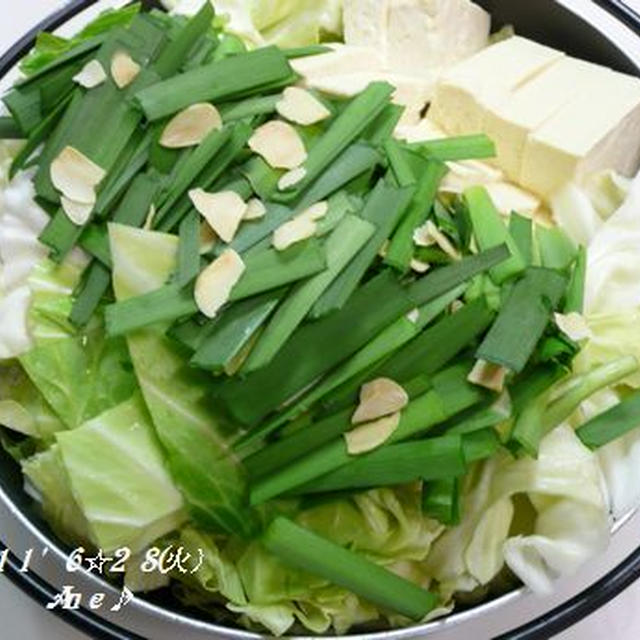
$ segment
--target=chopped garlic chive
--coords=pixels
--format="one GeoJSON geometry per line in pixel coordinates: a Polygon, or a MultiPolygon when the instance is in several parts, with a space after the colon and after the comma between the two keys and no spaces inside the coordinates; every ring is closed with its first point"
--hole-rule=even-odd
{"type": "Polygon", "coordinates": [[[106,172],[83,154],[71,146],[66,146],[53,161],[50,168],[50,175],[53,185],[68,199],[78,203],[89,204],[95,204],[96,199],[95,188],[105,176],[106,172]]]}
{"type": "Polygon", "coordinates": [[[357,455],[371,451],[377,448],[386,442],[397,429],[400,421],[400,413],[396,412],[391,415],[380,418],[371,422],[365,423],[344,434],[344,438],[346,442],[347,450],[350,455],[357,455]]]}
{"type": "Polygon", "coordinates": [[[621,437],[630,431],[637,429],[640,425],[640,392],[636,391],[625,398],[618,404],[591,419],[576,430],[576,434],[584,444],[590,448],[595,449],[621,437]]]}
{"type": "Polygon", "coordinates": [[[232,241],[244,216],[247,209],[247,205],[238,194],[232,191],[225,191],[214,193],[208,193],[199,188],[190,190],[188,195],[197,211],[203,216],[218,236],[227,243],[232,241]]]}
{"type": "Polygon", "coordinates": [[[222,129],[222,119],[217,109],[209,103],[197,103],[176,114],[169,122],[165,128],[159,141],[161,146],[174,149],[183,148],[198,145],[214,130],[222,129]]]}
{"type": "Polygon", "coordinates": [[[361,387],[359,404],[351,419],[353,424],[357,424],[370,421],[399,411],[405,407],[409,401],[408,395],[401,385],[389,378],[379,378],[367,383],[361,387]]]}
{"type": "Polygon", "coordinates": [[[283,97],[276,105],[276,109],[281,116],[291,122],[305,126],[317,123],[330,117],[331,113],[316,97],[306,90],[298,87],[288,87],[283,93],[283,97]]]}
{"type": "Polygon", "coordinates": [[[135,96],[149,120],[154,121],[172,114],[195,102],[203,101],[224,102],[243,95],[248,96],[260,92],[277,89],[296,81],[293,71],[282,51],[273,45],[245,53],[241,53],[196,67],[140,90],[135,96]]]}
{"type": "Polygon", "coordinates": [[[266,123],[257,129],[249,140],[249,147],[266,161],[272,168],[293,170],[303,164],[308,156],[302,139],[294,127],[284,122],[275,120],[266,123]]]}
{"type": "Polygon", "coordinates": [[[245,270],[245,266],[240,256],[231,249],[226,249],[223,253],[200,273],[195,283],[195,300],[200,312],[209,318],[215,317],[219,310],[225,305],[229,298],[233,287],[238,282],[245,270]]]}
{"type": "Polygon", "coordinates": [[[567,279],[557,271],[540,268],[528,268],[524,277],[515,283],[511,292],[500,310],[498,317],[480,345],[476,353],[477,358],[505,366],[517,373],[524,369],[550,320],[554,309],[558,306],[566,289],[567,279]]]}
{"type": "Polygon", "coordinates": [[[141,67],[133,60],[129,54],[123,51],[119,51],[114,54],[111,63],[111,74],[114,81],[119,89],[123,89],[132,83],[141,71],[141,67]]]}
{"type": "Polygon", "coordinates": [[[269,526],[262,538],[262,542],[267,550],[287,565],[310,574],[319,576],[328,582],[341,586],[386,610],[392,610],[414,620],[422,619],[437,606],[437,597],[428,591],[360,555],[305,529],[283,517],[277,517],[269,526]]]}
{"type": "Polygon", "coordinates": [[[505,367],[478,359],[476,362],[467,379],[471,383],[488,389],[500,393],[504,392],[505,380],[509,370],[505,367]]]}
{"type": "Polygon", "coordinates": [[[85,88],[89,89],[97,87],[105,81],[107,77],[106,73],[100,62],[97,60],[91,60],[85,64],[83,68],[73,77],[73,81],[85,88]]]}

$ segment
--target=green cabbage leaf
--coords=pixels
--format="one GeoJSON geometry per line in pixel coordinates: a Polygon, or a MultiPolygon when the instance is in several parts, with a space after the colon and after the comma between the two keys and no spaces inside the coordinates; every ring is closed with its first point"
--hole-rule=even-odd
{"type": "Polygon", "coordinates": [[[142,398],[136,393],[129,400],[89,421],[73,431],[57,433],[57,449],[67,475],[71,492],[87,523],[91,539],[97,547],[107,552],[126,545],[134,554],[161,536],[179,528],[186,516],[181,495],[175,487],[165,464],[164,456],[142,398]]]}
{"type": "MultiPolygon", "coordinates": [[[[127,341],[136,376],[160,441],[163,445],[174,481],[184,496],[192,516],[202,527],[243,536],[251,536],[257,524],[247,506],[245,478],[239,461],[233,456],[230,444],[237,432],[219,417],[210,400],[211,377],[189,367],[177,346],[165,336],[166,326],[155,325],[129,335],[127,341]]],[[[112,223],[109,229],[113,268],[113,281],[116,298],[122,300],[151,291],[165,284],[175,268],[178,237],[173,235],[137,229],[112,223]]]]}
{"type": "Polygon", "coordinates": [[[435,542],[426,562],[427,570],[439,583],[444,596],[452,595],[457,591],[472,591],[488,583],[499,574],[505,563],[525,584],[538,593],[548,593],[554,580],[561,576],[572,574],[579,566],[605,549],[610,537],[608,507],[601,483],[602,477],[597,456],[583,445],[569,426],[564,424],[542,439],[538,459],[525,457],[515,460],[506,453],[489,460],[478,467],[468,476],[461,524],[448,530],[435,542]]]}
{"type": "MultiPolygon", "coordinates": [[[[382,624],[386,616],[390,623],[405,627],[410,621],[383,612],[349,592],[307,573],[291,569],[263,549],[258,542],[229,541],[188,527],[182,530],[180,543],[197,558],[199,549],[203,550],[204,562],[194,575],[174,575],[182,583],[176,593],[184,603],[208,610],[220,602],[220,595],[228,599],[227,609],[241,615],[244,624],[257,630],[267,628],[274,636],[305,629],[314,633],[334,632],[341,634],[358,624],[382,624]]],[[[294,502],[284,502],[279,505],[303,526],[361,553],[405,577],[427,587],[431,582],[423,567],[432,543],[443,530],[442,525],[422,515],[419,485],[394,489],[379,489],[361,493],[350,498],[326,500],[314,505],[298,505],[294,502]]]]}

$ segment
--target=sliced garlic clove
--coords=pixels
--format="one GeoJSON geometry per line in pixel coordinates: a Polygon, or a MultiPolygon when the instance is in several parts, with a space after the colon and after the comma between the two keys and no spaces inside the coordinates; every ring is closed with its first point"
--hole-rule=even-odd
{"type": "Polygon", "coordinates": [[[116,85],[119,89],[123,89],[132,83],[141,71],[140,65],[135,62],[127,52],[119,51],[113,55],[111,62],[111,75],[116,85]]]}
{"type": "Polygon", "coordinates": [[[415,308],[406,314],[406,318],[411,322],[416,325],[419,320],[420,316],[420,312],[418,308],[415,308]]]}
{"type": "Polygon", "coordinates": [[[465,307],[465,303],[463,301],[459,300],[455,300],[451,303],[450,308],[450,312],[453,314],[457,313],[465,307]]]}
{"type": "Polygon", "coordinates": [[[232,191],[225,191],[213,193],[208,193],[198,188],[189,191],[188,195],[197,211],[202,215],[221,240],[228,243],[232,241],[247,209],[247,205],[238,194],[232,191]]]}
{"type": "Polygon", "coordinates": [[[71,146],[66,146],[52,162],[50,168],[50,174],[51,180],[56,189],[69,200],[79,203],[88,204],[94,204],[96,199],[95,188],[106,175],[105,171],[80,152],[71,146]]]}
{"type": "Polygon", "coordinates": [[[303,167],[298,167],[291,170],[284,174],[280,179],[278,183],[278,189],[282,191],[286,190],[294,186],[303,180],[306,176],[306,169],[303,167]]]}
{"type": "Polygon", "coordinates": [[[66,215],[72,223],[78,226],[82,226],[86,224],[90,218],[92,212],[95,205],[95,201],[92,203],[85,203],[77,202],[62,196],[61,199],[61,206],[66,215]]]}
{"type": "Polygon", "coordinates": [[[285,122],[274,120],[267,123],[256,129],[248,143],[250,148],[264,159],[272,168],[283,169],[295,169],[305,162],[307,155],[303,141],[294,127],[285,122]]]}
{"type": "Polygon", "coordinates": [[[276,108],[277,112],[284,118],[291,122],[305,126],[317,123],[331,116],[330,110],[308,91],[298,87],[289,87],[284,90],[282,99],[277,103],[276,108]]]}
{"type": "Polygon", "coordinates": [[[513,411],[513,406],[511,397],[508,389],[505,389],[498,397],[495,401],[491,406],[490,409],[495,412],[502,416],[506,419],[512,415],[513,411]]]}
{"type": "Polygon", "coordinates": [[[584,316],[576,312],[572,312],[566,315],[555,312],[554,316],[555,322],[559,329],[572,340],[576,342],[592,338],[593,334],[584,316]]]}
{"type": "Polygon", "coordinates": [[[154,221],[156,214],[156,206],[152,203],[149,208],[143,227],[144,230],[148,231],[152,229],[154,221]]]}
{"type": "Polygon", "coordinates": [[[325,217],[328,211],[328,201],[321,201],[312,205],[296,216],[296,219],[304,219],[309,220],[315,222],[325,217]]]}
{"type": "Polygon", "coordinates": [[[200,225],[199,253],[202,255],[210,252],[215,246],[218,239],[217,235],[206,220],[204,220],[200,225]]]}
{"type": "Polygon", "coordinates": [[[247,206],[244,215],[243,220],[255,220],[260,219],[264,217],[266,213],[266,208],[264,204],[260,199],[256,198],[252,198],[247,202],[247,206]]]}
{"type": "Polygon", "coordinates": [[[414,229],[413,236],[413,241],[416,246],[421,247],[430,247],[436,244],[436,240],[429,231],[430,227],[426,223],[414,229]]]}
{"type": "Polygon", "coordinates": [[[85,88],[89,89],[97,87],[107,79],[107,74],[99,61],[95,60],[91,60],[73,77],[73,81],[85,88]]]}
{"type": "Polygon", "coordinates": [[[410,263],[410,268],[417,273],[422,274],[428,272],[432,265],[429,264],[414,258],[410,263]]]}
{"type": "Polygon", "coordinates": [[[479,359],[478,359],[467,378],[468,382],[488,389],[500,393],[504,392],[505,380],[509,370],[502,366],[479,359]]]}
{"type": "Polygon", "coordinates": [[[304,218],[295,218],[285,223],[276,229],[273,234],[272,243],[275,248],[280,251],[284,250],[293,245],[303,240],[313,237],[317,231],[317,225],[315,221],[304,218]]]}
{"type": "Polygon", "coordinates": [[[351,419],[352,424],[368,422],[379,418],[402,410],[409,403],[409,397],[404,388],[394,381],[388,378],[379,378],[362,385],[360,392],[360,401],[358,406],[351,419]]]}
{"type": "Polygon", "coordinates": [[[240,279],[245,271],[245,265],[240,256],[233,249],[226,249],[223,253],[200,273],[196,280],[195,289],[195,300],[200,312],[209,318],[214,318],[218,312],[228,301],[231,291],[240,279]]]}
{"type": "Polygon", "coordinates": [[[461,253],[456,249],[446,235],[441,232],[432,220],[428,220],[425,224],[415,230],[413,236],[414,243],[418,246],[426,247],[436,245],[446,254],[454,260],[461,260],[461,253]]]}
{"type": "Polygon", "coordinates": [[[397,412],[391,415],[386,416],[359,426],[344,434],[347,450],[350,455],[359,455],[373,450],[384,444],[393,434],[398,428],[400,421],[400,413],[397,412]]]}
{"type": "Polygon", "coordinates": [[[198,103],[188,107],[174,116],[166,126],[159,141],[160,145],[166,148],[184,148],[197,145],[212,131],[222,129],[222,119],[220,114],[214,106],[208,103],[198,103]]]}

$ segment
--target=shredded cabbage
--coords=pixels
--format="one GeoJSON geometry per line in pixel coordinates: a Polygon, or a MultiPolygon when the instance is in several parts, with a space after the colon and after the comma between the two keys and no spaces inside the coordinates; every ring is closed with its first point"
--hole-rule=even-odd
{"type": "Polygon", "coordinates": [[[640,308],[640,260],[638,260],[638,249],[640,242],[640,176],[632,183],[627,200],[607,221],[593,239],[588,250],[587,286],[585,301],[585,310],[587,314],[609,314],[613,312],[632,311],[640,308]]]}
{"type": "Polygon", "coordinates": [[[31,299],[31,293],[28,283],[28,279],[35,266],[46,256],[46,250],[38,241],[38,235],[48,220],[47,216],[33,201],[34,192],[31,174],[23,173],[14,179],[10,185],[4,186],[0,194],[0,265],[2,269],[0,281],[0,317],[4,320],[0,324],[0,359],[7,359],[15,357],[28,350],[32,343],[27,324],[27,314],[31,299]]]}
{"type": "MultiPolygon", "coordinates": [[[[240,38],[250,47],[256,47],[268,44],[276,44],[283,47],[295,47],[315,44],[328,37],[338,39],[342,32],[342,0],[211,0],[217,15],[225,19],[225,31],[240,38]]],[[[194,15],[202,4],[202,0],[163,0],[163,3],[175,13],[187,15],[194,15]]]]}
{"type": "Polygon", "coordinates": [[[497,576],[505,562],[526,585],[537,592],[547,593],[554,578],[574,572],[578,566],[605,548],[610,538],[607,505],[602,489],[602,478],[596,455],[583,446],[569,426],[563,426],[553,431],[542,441],[537,459],[525,458],[517,460],[506,454],[495,457],[478,467],[468,476],[462,523],[448,530],[435,542],[426,562],[426,569],[439,583],[445,597],[460,591],[472,591],[497,576]],[[512,500],[515,495],[525,495],[534,511],[533,529],[509,538],[512,526],[528,520],[525,506],[512,500]],[[577,516],[567,522],[567,513],[577,516]],[[586,524],[589,532],[582,531],[586,524]]]}

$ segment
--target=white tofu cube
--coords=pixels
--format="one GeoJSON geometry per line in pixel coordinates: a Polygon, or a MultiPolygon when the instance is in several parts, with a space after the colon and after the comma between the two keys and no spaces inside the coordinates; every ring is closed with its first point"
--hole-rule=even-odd
{"type": "Polygon", "coordinates": [[[597,87],[610,71],[603,67],[573,58],[567,57],[547,68],[511,93],[504,103],[488,106],[484,114],[482,129],[496,144],[497,162],[511,180],[519,180],[521,173],[522,160],[529,135],[537,129],[575,98],[590,88],[597,87]]]}
{"type": "Polygon", "coordinates": [[[459,61],[476,53],[487,46],[490,29],[490,15],[480,7],[469,0],[391,0],[388,15],[388,33],[386,47],[389,67],[399,73],[419,75],[426,69],[440,69],[447,68],[459,61]]]}
{"type": "Polygon", "coordinates": [[[388,18],[390,6],[390,0],[344,0],[343,7],[343,21],[345,44],[373,48],[386,58],[387,52],[388,18]]]}
{"type": "Polygon", "coordinates": [[[381,53],[375,49],[367,47],[341,44],[331,44],[332,51],[322,54],[294,59],[290,62],[297,73],[303,76],[305,81],[310,82],[320,77],[367,72],[382,72],[386,69],[385,60],[381,53]]]}
{"type": "Polygon", "coordinates": [[[484,119],[487,109],[504,103],[515,89],[564,57],[563,53],[518,36],[508,39],[490,46],[450,69],[441,79],[436,88],[433,102],[429,110],[429,118],[444,129],[449,135],[459,135],[483,132],[484,119]]]}
{"type": "Polygon", "coordinates": [[[529,137],[524,151],[520,181],[523,186],[547,198],[566,183],[573,179],[580,181],[593,172],[608,169],[612,169],[626,176],[634,174],[640,163],[640,79],[610,71],[590,88],[571,101],[533,133],[529,137]]]}

